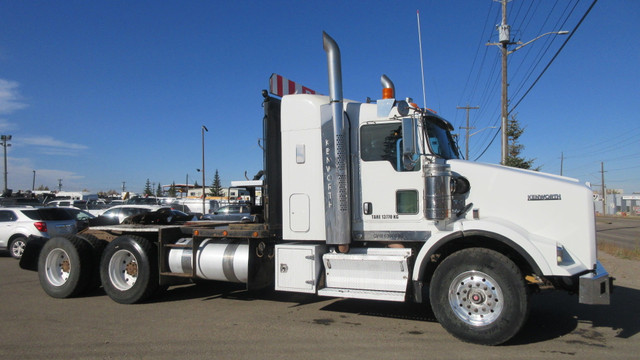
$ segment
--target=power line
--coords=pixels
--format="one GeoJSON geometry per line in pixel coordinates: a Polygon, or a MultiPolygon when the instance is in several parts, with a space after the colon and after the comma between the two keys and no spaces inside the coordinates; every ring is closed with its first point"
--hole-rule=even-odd
{"type": "Polygon", "coordinates": [[[568,42],[572,37],[578,29],[597,1],[598,0],[594,0],[590,7],[588,9],[578,23],[574,29],[569,35],[558,50],[533,83],[524,94],[511,109],[509,112],[510,114],[517,107],[528,94],[534,86],[535,86],[542,76],[550,66],[560,53],[568,42]]]}
{"type": "MultiPolygon", "coordinates": [[[[578,23],[574,28],[574,29],[558,50],[533,83],[527,90],[525,93],[515,104],[509,111],[509,114],[515,110],[516,108],[528,94],[531,90],[537,83],[546,71],[557,57],[567,43],[575,33],[579,27],[591,10],[597,1],[598,0],[594,0],[590,7],[587,10],[578,23]]],[[[484,155],[484,154],[493,143],[498,133],[497,131],[491,140],[481,153],[476,159],[477,160],[484,155]]],[[[563,23],[566,22],[569,16],[566,16],[563,23]]],[[[482,102],[480,102],[480,106],[484,106],[482,102]]],[[[574,11],[572,10],[570,14],[574,11]]]]}
{"type": "MultiPolygon", "coordinates": [[[[528,70],[524,73],[526,74],[518,86],[516,91],[513,91],[512,98],[516,98],[522,89],[531,77],[536,69],[549,51],[556,38],[557,37],[550,37],[543,40],[544,44],[533,58],[536,59],[529,65],[528,70]]],[[[564,15],[571,4],[568,3],[555,25],[550,28],[554,29],[559,29],[563,28],[566,22],[573,12],[578,4],[577,1],[567,16],[564,15]],[[561,21],[562,17],[565,20],[561,21]]],[[[524,63],[529,54],[534,49],[530,47],[526,51],[518,68],[516,68],[516,74],[520,68],[524,63]]],[[[539,28],[537,33],[542,33],[550,17],[548,17],[539,28]]],[[[551,10],[552,13],[557,5],[557,1],[551,10]]]]}

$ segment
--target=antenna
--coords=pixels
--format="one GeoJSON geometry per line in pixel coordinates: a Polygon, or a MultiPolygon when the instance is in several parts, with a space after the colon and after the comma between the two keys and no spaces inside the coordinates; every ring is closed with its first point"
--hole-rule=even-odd
{"type": "Polygon", "coordinates": [[[420,57],[421,73],[423,97],[423,107],[426,108],[426,97],[425,82],[424,71],[423,58],[422,43],[421,36],[420,19],[419,10],[417,10],[417,21],[418,31],[419,45],[420,57]]]}

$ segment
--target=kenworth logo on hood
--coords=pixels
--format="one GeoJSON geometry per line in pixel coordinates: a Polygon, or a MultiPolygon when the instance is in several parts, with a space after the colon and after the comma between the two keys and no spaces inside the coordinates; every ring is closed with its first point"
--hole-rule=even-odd
{"type": "Polygon", "coordinates": [[[557,200],[561,200],[561,194],[531,194],[533,195],[528,195],[527,201],[536,201],[557,200]]]}

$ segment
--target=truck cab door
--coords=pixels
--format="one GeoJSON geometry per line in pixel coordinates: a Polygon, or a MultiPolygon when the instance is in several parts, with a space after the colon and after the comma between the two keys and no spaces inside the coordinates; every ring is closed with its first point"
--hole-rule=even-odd
{"type": "MultiPolygon", "coordinates": [[[[354,221],[354,232],[356,240],[375,241],[388,241],[421,240],[413,239],[415,231],[420,230],[420,223],[424,218],[422,212],[422,206],[424,195],[424,181],[420,172],[421,165],[417,155],[413,156],[405,154],[402,123],[397,121],[364,123],[359,130],[359,172],[361,221],[354,221]]],[[[410,133],[414,138],[412,143],[417,144],[415,132],[406,132],[405,136],[410,133]]]]}

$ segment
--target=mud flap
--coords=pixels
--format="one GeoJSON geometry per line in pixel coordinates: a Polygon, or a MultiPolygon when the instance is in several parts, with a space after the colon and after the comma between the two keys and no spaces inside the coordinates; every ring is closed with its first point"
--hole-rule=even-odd
{"type": "Polygon", "coordinates": [[[20,268],[27,270],[36,271],[38,270],[38,260],[40,252],[45,244],[49,239],[47,238],[36,236],[30,235],[26,243],[24,251],[19,263],[20,268]]]}

